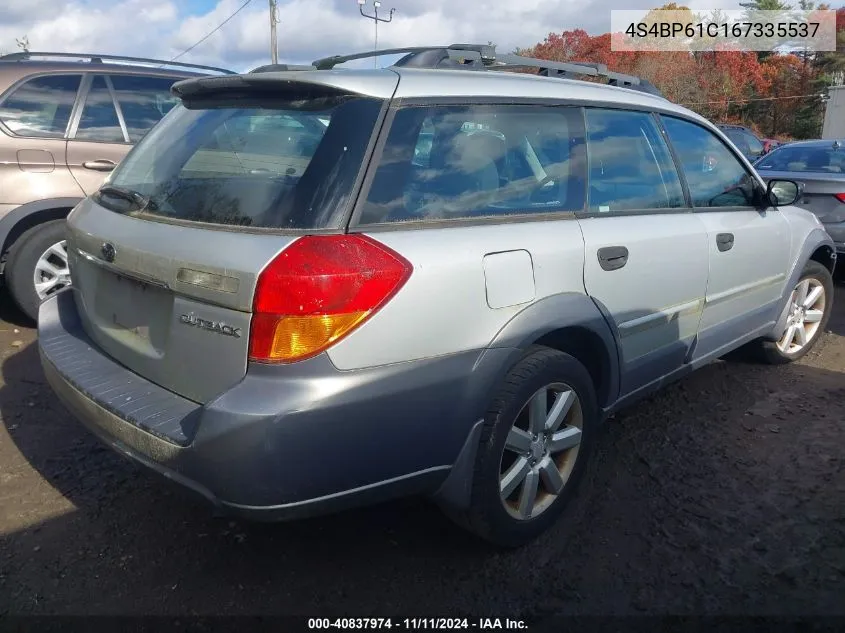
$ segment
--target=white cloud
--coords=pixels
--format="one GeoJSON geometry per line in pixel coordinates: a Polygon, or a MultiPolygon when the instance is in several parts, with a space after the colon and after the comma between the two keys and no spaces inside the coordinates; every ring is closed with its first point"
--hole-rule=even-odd
{"type": "MultiPolygon", "coordinates": [[[[244,0],[221,0],[206,14],[182,17],[177,0],[5,0],[0,31],[0,51],[15,51],[15,39],[27,34],[32,50],[91,52],[170,58],[191,46],[235,11],[244,0]]],[[[397,9],[391,23],[379,24],[379,47],[494,41],[502,52],[537,43],[550,33],[580,27],[595,35],[610,29],[610,9],[630,8],[625,0],[477,0],[465,3],[444,0],[383,0],[380,15],[386,17],[391,6],[397,9]]],[[[332,54],[373,48],[374,22],[360,16],[356,0],[280,0],[278,34],[280,60],[299,63],[332,54]]],[[[269,62],[269,22],[267,2],[254,0],[245,10],[179,61],[221,65],[240,70],[269,62]]],[[[690,5],[696,10],[708,8],[704,0],[695,0],[690,5]]],[[[724,9],[736,8],[738,0],[722,3],[724,9]]],[[[368,0],[365,10],[372,13],[372,2],[368,0]]]]}

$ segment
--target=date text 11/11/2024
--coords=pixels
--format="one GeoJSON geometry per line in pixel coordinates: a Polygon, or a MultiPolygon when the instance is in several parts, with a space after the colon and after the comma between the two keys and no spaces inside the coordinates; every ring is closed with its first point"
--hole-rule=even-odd
{"type": "Polygon", "coordinates": [[[396,630],[528,630],[528,624],[522,620],[505,618],[350,618],[308,618],[308,630],[374,630],[379,629],[396,630]]]}

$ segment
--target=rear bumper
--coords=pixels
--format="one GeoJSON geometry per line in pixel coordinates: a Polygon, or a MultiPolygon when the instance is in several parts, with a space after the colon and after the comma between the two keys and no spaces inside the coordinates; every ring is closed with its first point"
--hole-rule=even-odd
{"type": "Polygon", "coordinates": [[[207,404],[196,404],[146,380],[107,357],[84,333],[70,289],[42,303],[39,321],[39,349],[45,376],[62,402],[90,430],[112,448],[208,499],[223,513],[261,520],[282,520],[327,513],[411,494],[434,493],[447,479],[459,455],[466,455],[475,422],[481,417],[490,392],[513,350],[488,350],[356,371],[339,372],[325,356],[283,367],[251,366],[243,380],[207,404]]]}

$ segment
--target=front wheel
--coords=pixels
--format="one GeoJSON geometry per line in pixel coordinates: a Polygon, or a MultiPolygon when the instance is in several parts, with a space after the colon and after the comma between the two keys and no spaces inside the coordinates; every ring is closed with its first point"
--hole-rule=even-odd
{"type": "Polygon", "coordinates": [[[788,300],[788,313],[785,330],[777,341],[761,341],[759,348],[763,361],[772,364],[783,364],[798,360],[811,350],[823,333],[831,314],[834,294],[834,287],[831,272],[823,265],[814,261],[809,261],[788,300]]]}
{"type": "Polygon", "coordinates": [[[564,509],[574,492],[588,456],[598,415],[595,391],[589,374],[582,364],[568,354],[540,346],[533,348],[508,374],[493,400],[486,416],[476,459],[469,511],[457,520],[461,525],[495,545],[510,547],[522,546],[550,528],[564,509]]]}

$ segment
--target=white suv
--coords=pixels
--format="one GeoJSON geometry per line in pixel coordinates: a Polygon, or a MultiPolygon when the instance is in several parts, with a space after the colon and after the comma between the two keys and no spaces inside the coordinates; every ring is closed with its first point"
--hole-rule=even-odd
{"type": "Polygon", "coordinates": [[[668,102],[636,78],[610,74],[604,68],[498,56],[490,46],[455,46],[433,50],[411,49],[394,67],[375,70],[333,69],[356,55],[322,60],[309,70],[262,69],[259,73],[181,81],[172,90],[182,101],[136,146],[97,193],[77,206],[68,218],[68,250],[74,285],[41,305],[38,337],[46,375],[60,397],[90,429],[118,450],[202,494],[224,512],[255,518],[288,519],[411,494],[432,494],[453,518],[493,543],[518,546],[544,531],[562,511],[590,454],[596,428],[610,413],[740,346],[752,343],[767,362],[791,362],[806,353],[822,334],[833,301],[834,244],[813,214],[792,206],[800,188],[789,180],[764,183],[728,139],[701,116],[668,102]],[[554,76],[574,73],[608,78],[616,87],[554,76]],[[515,66],[540,66],[545,77],[495,71],[515,66]]]}

